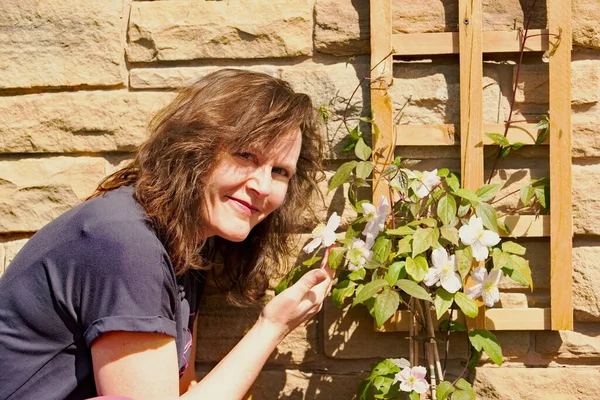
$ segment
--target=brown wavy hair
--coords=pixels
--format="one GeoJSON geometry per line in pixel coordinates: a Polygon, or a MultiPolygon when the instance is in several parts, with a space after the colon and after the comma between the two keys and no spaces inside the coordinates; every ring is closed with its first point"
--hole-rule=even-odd
{"type": "Polygon", "coordinates": [[[176,274],[180,275],[190,269],[211,270],[218,288],[227,293],[230,301],[237,305],[251,304],[263,296],[268,286],[268,276],[273,267],[286,267],[286,262],[292,257],[287,235],[295,231],[301,214],[322,175],[323,145],[317,122],[316,112],[308,95],[294,92],[285,81],[260,73],[231,69],[224,69],[209,74],[182,90],[174,100],[154,117],[149,126],[150,136],[138,149],[133,160],[123,168],[105,178],[91,197],[97,196],[122,186],[134,186],[136,199],[145,210],[170,257],[176,274]],[[218,163],[220,154],[276,146],[299,128],[302,135],[302,145],[296,173],[290,180],[286,197],[282,206],[253,228],[245,241],[235,243],[218,237],[204,238],[202,229],[206,224],[203,193],[209,177],[218,163]]]}

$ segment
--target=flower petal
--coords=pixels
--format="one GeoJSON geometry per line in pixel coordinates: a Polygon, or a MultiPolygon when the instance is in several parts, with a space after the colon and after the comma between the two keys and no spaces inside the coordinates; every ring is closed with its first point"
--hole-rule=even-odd
{"type": "Polygon", "coordinates": [[[479,284],[483,284],[485,280],[486,280],[488,275],[487,270],[483,267],[476,267],[471,276],[474,281],[479,284]]]}
{"type": "Polygon", "coordinates": [[[476,232],[477,236],[482,232],[483,232],[483,224],[482,219],[476,216],[476,215],[472,215],[470,219],[468,225],[476,232]]]}
{"type": "Polygon", "coordinates": [[[499,290],[498,288],[494,286],[488,290],[484,290],[482,294],[482,298],[484,303],[487,307],[493,307],[495,303],[499,301],[499,290]]]}
{"type": "Polygon", "coordinates": [[[326,230],[321,234],[322,241],[324,246],[328,247],[335,243],[336,239],[336,235],[334,231],[326,230]]]}
{"type": "Polygon", "coordinates": [[[479,261],[483,261],[487,259],[489,254],[489,252],[488,247],[487,247],[483,245],[478,241],[476,241],[471,245],[472,249],[472,253],[475,260],[479,261]]]}
{"type": "Polygon", "coordinates": [[[438,268],[443,268],[446,264],[448,261],[448,255],[446,250],[442,247],[439,248],[432,251],[431,260],[433,265],[438,268]]]}
{"type": "Polygon", "coordinates": [[[419,182],[416,192],[417,197],[422,198],[428,195],[429,194],[429,190],[428,189],[424,184],[419,182]]]}
{"type": "Polygon", "coordinates": [[[321,237],[317,237],[315,238],[305,246],[304,245],[303,251],[308,254],[312,253],[321,243],[322,242],[322,238],[321,237]]]}
{"type": "Polygon", "coordinates": [[[458,273],[454,272],[455,273],[447,273],[441,275],[440,280],[441,285],[444,289],[450,293],[456,293],[462,286],[462,281],[458,273]]]}
{"type": "Polygon", "coordinates": [[[420,394],[424,393],[429,389],[429,385],[425,379],[419,379],[413,383],[412,387],[414,391],[420,394]]]}
{"type": "Polygon", "coordinates": [[[477,284],[473,286],[472,286],[465,291],[465,294],[473,299],[475,299],[481,296],[483,291],[483,285],[481,284],[477,284]]]}
{"type": "Polygon", "coordinates": [[[428,269],[428,271],[426,276],[425,277],[423,282],[428,286],[432,286],[436,284],[439,281],[442,274],[442,270],[438,268],[434,267],[428,269]]]}
{"type": "Polygon", "coordinates": [[[425,367],[421,366],[416,366],[411,369],[411,376],[417,379],[423,379],[426,377],[427,371],[425,367]]]}
{"type": "Polygon", "coordinates": [[[481,243],[486,246],[493,246],[499,243],[500,239],[499,235],[497,233],[490,230],[485,230],[480,240],[481,243]]]}
{"type": "Polygon", "coordinates": [[[328,230],[335,231],[339,226],[341,221],[341,217],[337,215],[337,212],[334,212],[330,217],[326,225],[328,230]]]}
{"type": "Polygon", "coordinates": [[[382,195],[377,208],[377,213],[380,215],[385,214],[385,216],[388,212],[390,206],[387,197],[382,195]]]}
{"type": "Polygon", "coordinates": [[[461,240],[464,245],[472,245],[477,239],[477,234],[473,228],[468,225],[464,225],[460,227],[459,232],[459,236],[461,240]]]}

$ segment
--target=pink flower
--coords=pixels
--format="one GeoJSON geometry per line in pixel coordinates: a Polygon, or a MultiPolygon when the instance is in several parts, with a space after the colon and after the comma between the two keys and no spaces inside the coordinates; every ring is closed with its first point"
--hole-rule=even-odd
{"type": "Polygon", "coordinates": [[[396,374],[394,379],[394,383],[399,381],[401,390],[406,392],[410,392],[414,391],[420,394],[425,393],[428,389],[429,385],[425,378],[426,376],[426,368],[421,366],[416,366],[412,368],[406,367],[400,372],[396,374]]]}

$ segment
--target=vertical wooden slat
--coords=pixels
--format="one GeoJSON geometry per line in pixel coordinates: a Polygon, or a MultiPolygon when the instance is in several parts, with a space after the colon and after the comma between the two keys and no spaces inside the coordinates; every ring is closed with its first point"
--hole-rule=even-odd
{"type": "MultiPolygon", "coordinates": [[[[551,208],[550,212],[551,246],[551,330],[573,330],[572,293],[572,250],[571,177],[571,46],[572,39],[571,24],[571,0],[550,0],[548,14],[549,32],[560,37],[559,43],[549,62],[550,144],[550,192],[551,208]]],[[[550,42],[557,42],[556,38],[551,37],[550,42]]]]}
{"type": "MultiPolygon", "coordinates": [[[[392,23],[391,0],[370,0],[371,47],[371,106],[374,112],[374,122],[381,132],[377,139],[373,134],[373,146],[374,154],[373,159],[380,172],[394,158],[393,140],[394,136],[393,125],[392,102],[387,92],[387,88],[391,85],[393,79],[392,62],[392,23]]],[[[374,170],[373,175],[374,180],[373,187],[373,200],[376,205],[382,195],[389,197],[389,191],[386,182],[379,179],[379,175],[374,170]]]]}
{"type": "MultiPolygon", "coordinates": [[[[460,77],[460,108],[461,162],[462,186],[469,189],[475,190],[483,184],[484,167],[483,148],[483,112],[482,108],[483,96],[482,16],[482,7],[481,0],[459,0],[459,55],[460,77]]],[[[479,329],[485,329],[485,309],[479,301],[479,314],[475,319],[468,322],[468,326],[479,329]]],[[[472,285],[473,281],[467,281],[467,287],[472,285]]]]}

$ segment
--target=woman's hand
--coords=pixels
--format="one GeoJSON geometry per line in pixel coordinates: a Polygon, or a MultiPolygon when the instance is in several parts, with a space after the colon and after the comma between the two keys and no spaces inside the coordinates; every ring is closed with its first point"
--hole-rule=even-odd
{"type": "Polygon", "coordinates": [[[300,280],[274,298],[265,306],[257,323],[260,324],[265,324],[274,328],[280,333],[280,340],[302,323],[306,321],[316,314],[321,308],[324,300],[331,288],[334,273],[327,265],[328,258],[330,249],[327,249],[322,261],[320,269],[313,270],[304,275],[300,280]]]}

